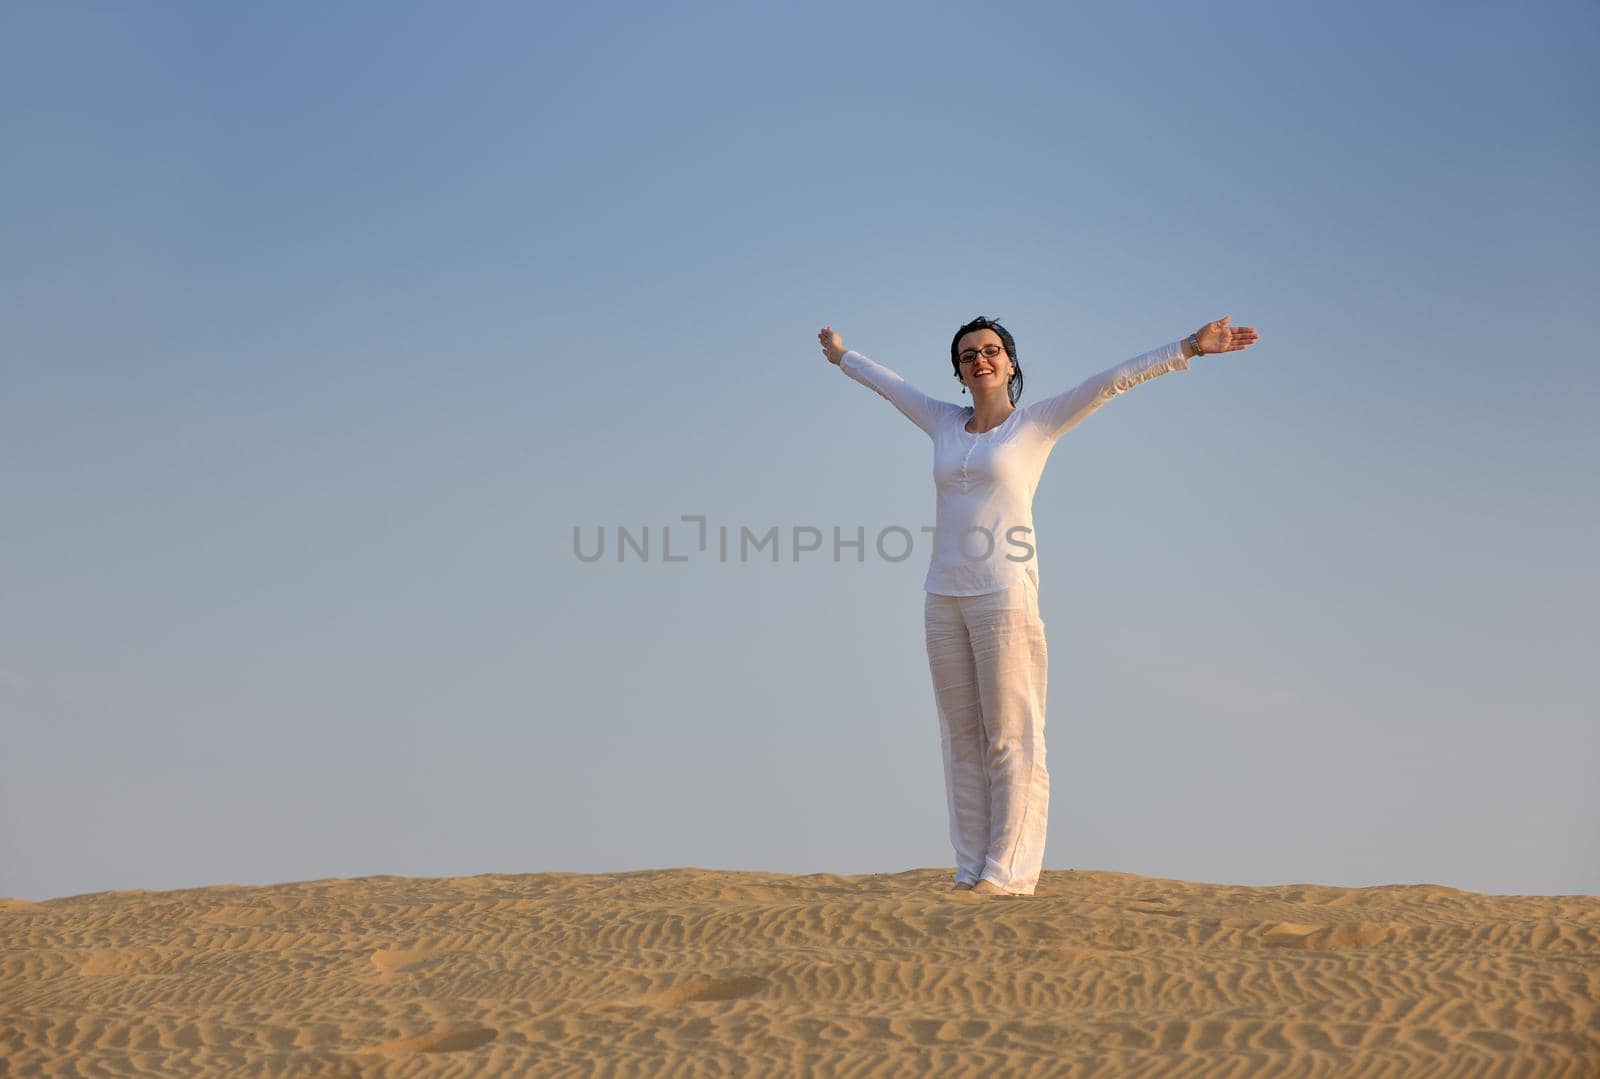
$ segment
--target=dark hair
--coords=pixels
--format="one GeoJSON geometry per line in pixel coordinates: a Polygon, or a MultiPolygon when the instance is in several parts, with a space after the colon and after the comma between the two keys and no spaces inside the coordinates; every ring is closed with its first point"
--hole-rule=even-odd
{"type": "Polygon", "coordinates": [[[1022,370],[1018,361],[1015,342],[1011,333],[997,321],[981,315],[960,327],[952,340],[951,347],[952,366],[957,380],[961,381],[959,356],[957,349],[961,338],[976,330],[989,329],[998,335],[1013,366],[1013,372],[1008,382],[1008,394],[1013,407],[1021,396],[1024,382],[1022,370]]]}

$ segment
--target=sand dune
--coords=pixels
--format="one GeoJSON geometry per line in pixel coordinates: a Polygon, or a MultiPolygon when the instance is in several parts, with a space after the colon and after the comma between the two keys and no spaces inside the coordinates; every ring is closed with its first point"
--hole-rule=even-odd
{"type": "Polygon", "coordinates": [[[45,901],[0,900],[0,1075],[75,1074],[470,1075],[708,1074],[1268,1076],[1329,1075],[1600,1076],[1600,897],[1495,897],[1424,884],[1348,889],[1310,885],[1250,888],[1084,871],[1047,872],[1035,897],[1005,900],[949,891],[944,869],[853,877],[680,870],[600,875],[548,874],[440,879],[371,878],[165,892],[111,892],[45,901]]]}

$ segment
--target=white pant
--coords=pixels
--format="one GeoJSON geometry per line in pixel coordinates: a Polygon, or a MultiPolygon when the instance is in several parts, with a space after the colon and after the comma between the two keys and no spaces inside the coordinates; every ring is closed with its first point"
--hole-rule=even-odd
{"type": "Polygon", "coordinates": [[[1041,871],[1048,819],[1049,782],[1044,739],[1048,658],[1044,623],[1039,613],[1037,586],[1029,573],[1006,590],[977,596],[945,596],[927,592],[925,606],[926,645],[939,716],[952,842],[956,856],[956,881],[973,883],[986,878],[1010,893],[1033,894],[1041,871]]]}

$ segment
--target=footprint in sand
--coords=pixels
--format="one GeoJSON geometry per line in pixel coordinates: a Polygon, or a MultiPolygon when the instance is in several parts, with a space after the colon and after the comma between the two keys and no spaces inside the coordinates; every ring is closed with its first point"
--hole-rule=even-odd
{"type": "Polygon", "coordinates": [[[656,1005],[668,1005],[694,1001],[720,1001],[738,999],[753,995],[767,987],[768,982],[761,977],[748,975],[742,976],[701,978],[676,985],[666,987],[651,993],[645,999],[645,1003],[656,1005]]]}
{"type": "Polygon", "coordinates": [[[1126,908],[1131,912],[1139,914],[1153,915],[1167,917],[1182,917],[1188,915],[1187,911],[1164,906],[1148,905],[1149,900],[1140,905],[1133,905],[1126,908]]]}
{"type": "Polygon", "coordinates": [[[94,951],[88,955],[80,968],[80,974],[88,977],[114,976],[127,973],[132,965],[129,957],[113,951],[94,951]]]}
{"type": "Polygon", "coordinates": [[[494,1040],[497,1036],[497,1031],[487,1028],[469,1028],[455,1031],[430,1033],[386,1043],[373,1047],[374,1051],[395,1053],[416,1052],[445,1052],[470,1050],[494,1040]]]}
{"type": "Polygon", "coordinates": [[[370,957],[382,976],[388,976],[417,969],[428,963],[437,957],[438,951],[424,946],[410,949],[382,949],[373,953],[370,957]]]}
{"type": "Polygon", "coordinates": [[[1268,946],[1295,948],[1310,950],[1333,950],[1377,945],[1403,938],[1409,930],[1403,926],[1366,923],[1330,925],[1282,922],[1263,926],[1263,940],[1268,946]]]}

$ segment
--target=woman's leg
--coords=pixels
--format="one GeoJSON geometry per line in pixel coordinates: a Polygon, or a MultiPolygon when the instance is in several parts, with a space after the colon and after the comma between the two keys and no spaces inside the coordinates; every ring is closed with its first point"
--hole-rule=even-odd
{"type": "Polygon", "coordinates": [[[925,639],[939,719],[951,840],[956,855],[956,883],[976,883],[984,868],[990,833],[990,792],[985,762],[986,746],[972,646],[958,598],[927,593],[925,604],[925,639]]]}
{"type": "Polygon", "coordinates": [[[1043,621],[1038,610],[1037,587],[1029,575],[1004,592],[971,598],[966,618],[973,649],[986,736],[986,759],[990,796],[990,830],[982,876],[1010,893],[1033,894],[1041,871],[1048,819],[1049,784],[1044,737],[1047,692],[1048,654],[1043,621]]]}

